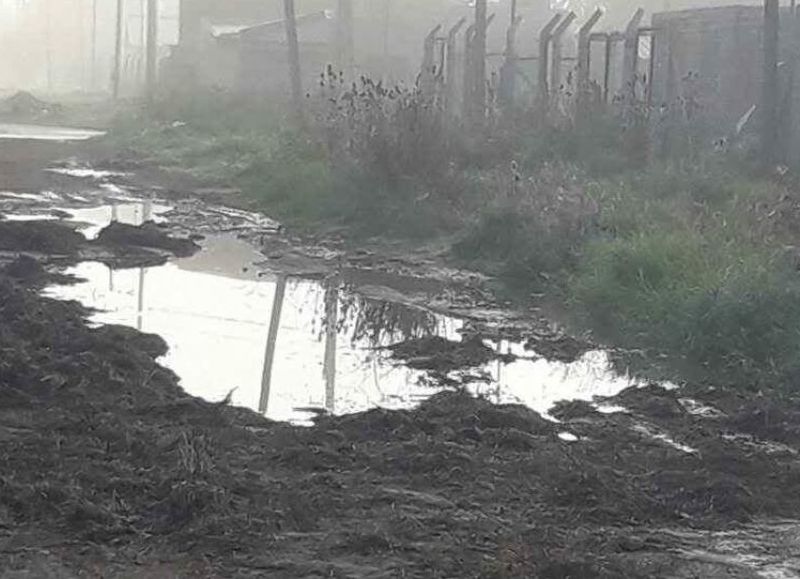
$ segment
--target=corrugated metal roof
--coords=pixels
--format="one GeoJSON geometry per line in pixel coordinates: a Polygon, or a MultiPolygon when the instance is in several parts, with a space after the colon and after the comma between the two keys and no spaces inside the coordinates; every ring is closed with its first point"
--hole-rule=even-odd
{"type": "MultiPolygon", "coordinates": [[[[221,38],[229,36],[235,36],[258,29],[265,30],[273,29],[282,32],[285,24],[285,20],[281,19],[257,23],[227,24],[211,25],[210,28],[211,35],[215,38],[221,38]]],[[[324,10],[307,14],[301,15],[296,18],[298,27],[308,24],[328,20],[333,20],[335,13],[331,10],[324,10]]]]}

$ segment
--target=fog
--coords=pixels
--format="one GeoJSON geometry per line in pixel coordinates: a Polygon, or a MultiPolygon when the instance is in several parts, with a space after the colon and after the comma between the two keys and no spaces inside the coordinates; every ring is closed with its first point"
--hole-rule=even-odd
{"type": "MultiPolygon", "coordinates": [[[[0,90],[7,91],[22,89],[57,94],[106,92],[109,87],[114,57],[116,0],[0,0],[0,90]]],[[[467,0],[356,0],[354,5],[356,54],[359,62],[374,69],[404,61],[403,74],[409,74],[420,55],[422,42],[427,30],[439,23],[449,26],[463,16],[470,18],[473,4],[467,0]]],[[[653,11],[733,4],[758,4],[758,1],[704,0],[652,0],[647,2],[628,0],[518,0],[518,12],[523,18],[520,39],[520,50],[530,53],[535,50],[536,31],[553,11],[575,10],[582,19],[599,6],[607,12],[598,29],[621,28],[637,6],[644,6],[650,15],[653,11]]],[[[123,81],[132,91],[141,84],[145,35],[144,18],[146,0],[126,0],[123,21],[123,81]]],[[[169,55],[171,47],[179,42],[179,0],[159,0],[159,41],[161,58],[169,55]]],[[[502,51],[510,13],[511,0],[492,0],[489,9],[498,16],[489,33],[490,52],[502,51]]],[[[337,0],[296,0],[296,8],[299,15],[325,9],[335,11],[337,0]]],[[[259,3],[259,16],[265,20],[277,20],[283,17],[281,0],[266,0],[259,3]]],[[[185,3],[199,5],[204,2],[185,3]]]]}

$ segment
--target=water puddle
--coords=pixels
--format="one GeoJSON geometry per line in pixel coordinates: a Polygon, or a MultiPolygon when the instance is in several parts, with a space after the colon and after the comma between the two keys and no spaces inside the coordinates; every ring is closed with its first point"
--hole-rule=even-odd
{"type": "Polygon", "coordinates": [[[79,128],[53,126],[5,123],[0,123],[0,140],[28,140],[51,141],[81,141],[104,135],[105,133],[101,131],[79,128]]]}
{"type": "MultiPolygon", "coordinates": [[[[436,336],[458,341],[464,321],[411,306],[366,298],[356,291],[329,282],[260,273],[254,263],[263,262],[263,255],[231,234],[206,239],[202,253],[157,267],[115,271],[100,263],[85,262],[67,271],[86,280],[78,285],[49,287],[45,294],[56,298],[75,300],[98,311],[90,321],[125,325],[162,336],[171,348],[161,362],[179,375],[185,391],[210,401],[220,401],[232,392],[231,403],[256,410],[273,419],[305,424],[317,408],[341,415],[375,408],[410,408],[442,388],[431,385],[424,371],[413,370],[391,359],[384,347],[413,337],[436,336]]],[[[486,344],[522,356],[511,363],[493,362],[470,373],[475,379],[467,388],[500,403],[521,403],[545,414],[559,400],[612,396],[633,383],[630,379],[613,373],[607,354],[596,350],[569,364],[540,359],[517,343],[486,344]]]]}
{"type": "Polygon", "coordinates": [[[57,167],[48,169],[49,172],[72,177],[84,179],[103,180],[114,177],[124,177],[129,175],[128,173],[117,171],[101,170],[88,167],[69,166],[67,167],[57,167]]]}

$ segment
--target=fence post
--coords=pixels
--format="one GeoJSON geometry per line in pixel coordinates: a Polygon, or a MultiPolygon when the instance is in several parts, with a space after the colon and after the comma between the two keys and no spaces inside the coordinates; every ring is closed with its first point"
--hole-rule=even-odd
{"type": "Polygon", "coordinates": [[[486,66],[487,44],[488,15],[487,10],[487,0],[475,0],[475,33],[473,43],[474,56],[472,63],[474,70],[472,74],[472,101],[469,108],[469,121],[470,125],[483,124],[486,113],[486,66]]]}
{"type": "Polygon", "coordinates": [[[538,90],[539,112],[543,120],[546,116],[549,108],[550,94],[548,83],[549,46],[552,32],[558,24],[561,19],[561,14],[556,14],[545,26],[540,32],[539,43],[538,68],[538,90]]]}
{"type": "Polygon", "coordinates": [[[513,105],[516,88],[517,60],[516,43],[516,36],[518,28],[522,21],[522,17],[514,17],[508,29],[506,37],[506,46],[503,64],[500,71],[500,80],[498,96],[500,104],[505,107],[509,107],[513,105]]]}
{"type": "Polygon", "coordinates": [[[432,98],[434,92],[436,79],[435,60],[435,50],[437,37],[442,26],[438,25],[429,32],[424,42],[423,60],[420,78],[420,89],[424,98],[432,98]]]}
{"type": "Polygon", "coordinates": [[[591,63],[591,39],[592,31],[603,15],[603,11],[598,8],[588,20],[584,23],[579,32],[578,47],[577,76],[577,107],[576,116],[580,121],[585,116],[589,108],[591,63]]]}
{"type": "Polygon", "coordinates": [[[578,16],[574,12],[570,12],[560,23],[552,33],[552,61],[550,88],[554,97],[561,88],[561,81],[563,54],[563,36],[578,16]]]}
{"type": "Polygon", "coordinates": [[[294,0],[284,0],[285,25],[288,48],[288,59],[291,89],[291,93],[296,120],[299,124],[303,122],[303,101],[301,68],[297,27],[295,7],[294,0]]]}
{"type": "Polygon", "coordinates": [[[448,115],[451,119],[456,117],[457,85],[457,65],[458,59],[457,36],[460,31],[466,22],[466,18],[461,18],[454,26],[449,29],[446,42],[445,65],[445,109],[448,115]]]}
{"type": "Polygon", "coordinates": [[[464,66],[463,70],[462,91],[461,107],[462,111],[462,119],[466,121],[471,115],[470,110],[473,102],[474,76],[474,66],[473,62],[475,57],[474,50],[475,24],[470,24],[467,29],[465,35],[464,66]]]}
{"type": "Polygon", "coordinates": [[[779,41],[780,16],[779,0],[765,0],[764,4],[763,47],[764,62],[761,111],[762,129],[761,141],[763,161],[765,165],[771,165],[778,161],[779,145],[779,126],[778,103],[779,78],[778,71],[779,41]]]}
{"type": "Polygon", "coordinates": [[[639,57],[639,30],[644,14],[644,10],[639,8],[629,22],[626,28],[624,36],[623,73],[622,77],[623,103],[624,111],[626,118],[633,113],[636,101],[636,91],[637,69],[639,57]]]}

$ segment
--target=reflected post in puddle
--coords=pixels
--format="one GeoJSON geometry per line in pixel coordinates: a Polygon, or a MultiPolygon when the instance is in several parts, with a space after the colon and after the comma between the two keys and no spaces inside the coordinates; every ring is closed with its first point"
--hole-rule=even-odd
{"type": "Polygon", "coordinates": [[[331,414],[335,413],[336,356],[338,327],[338,302],[339,298],[338,281],[334,278],[325,292],[326,326],[326,334],[323,373],[323,377],[325,382],[325,407],[331,414]]]}
{"type": "Polygon", "coordinates": [[[287,281],[287,276],[279,276],[277,280],[268,333],[262,377],[261,389],[259,405],[259,413],[266,415],[268,408],[271,384],[272,370],[284,299],[286,291],[287,281]]]}
{"type": "Polygon", "coordinates": [[[139,268],[138,292],[137,315],[137,330],[142,331],[143,325],[143,316],[144,296],[144,292],[145,268],[139,268]]]}

